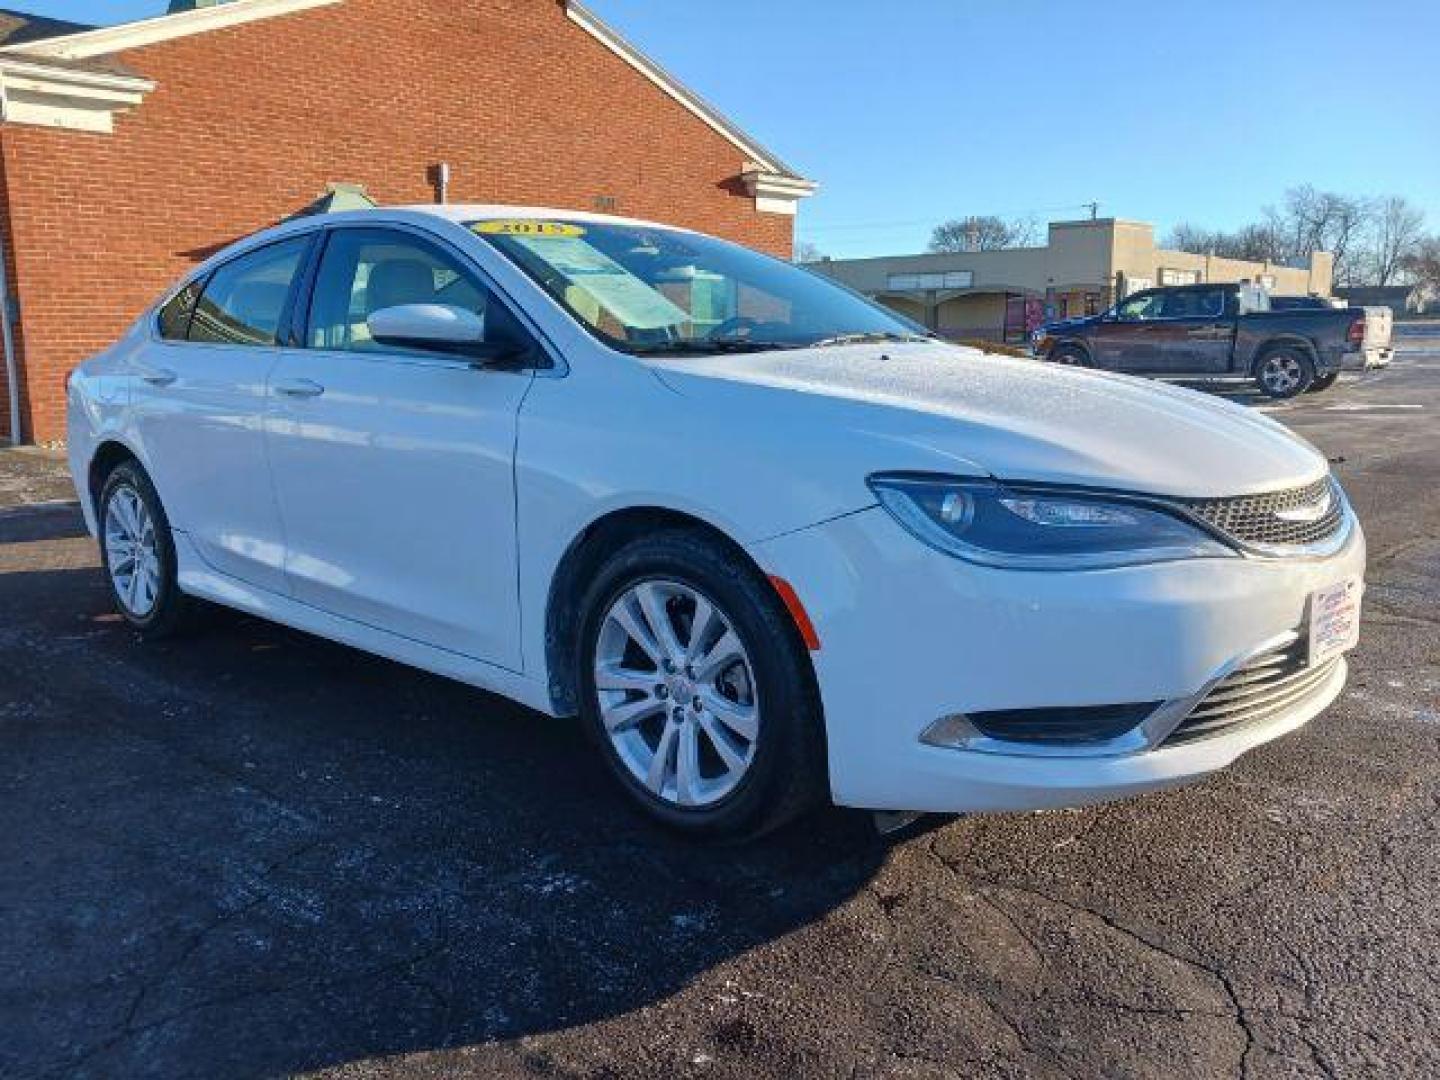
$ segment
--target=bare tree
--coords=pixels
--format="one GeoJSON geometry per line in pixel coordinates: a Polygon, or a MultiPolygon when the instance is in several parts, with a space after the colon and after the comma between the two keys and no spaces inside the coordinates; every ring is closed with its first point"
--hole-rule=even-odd
{"type": "Polygon", "coordinates": [[[1379,202],[1373,225],[1368,273],[1371,283],[1382,286],[1390,284],[1402,271],[1408,257],[1415,254],[1424,237],[1424,213],[1402,196],[1389,196],[1379,202]]]}
{"type": "Polygon", "coordinates": [[[1216,237],[1222,234],[1183,221],[1174,227],[1163,242],[1163,246],[1169,249],[1198,254],[1206,254],[1214,248],[1216,237]]]}
{"type": "Polygon", "coordinates": [[[1168,248],[1198,254],[1210,254],[1225,258],[1255,261],[1282,262],[1282,254],[1278,240],[1272,226],[1263,223],[1247,225],[1235,231],[1209,230],[1183,222],[1174,228],[1164,244],[1168,248]]]}
{"type": "Polygon", "coordinates": [[[1011,234],[1009,247],[1020,248],[1041,246],[1045,235],[1040,222],[1035,216],[1012,219],[1009,224],[1011,234]]]}
{"type": "Polygon", "coordinates": [[[933,229],[929,250],[933,252],[963,252],[984,251],[1027,246],[1037,242],[1038,227],[1033,220],[1021,220],[1007,221],[995,215],[974,215],[960,219],[951,219],[933,229]]]}
{"type": "Polygon", "coordinates": [[[1401,269],[1418,284],[1440,290],[1440,235],[1431,235],[1417,241],[1412,252],[1403,259],[1401,269]]]}
{"type": "Polygon", "coordinates": [[[1424,214],[1404,197],[1369,198],[1322,191],[1309,184],[1288,189],[1280,205],[1265,207],[1259,221],[1232,231],[1212,230],[1189,223],[1178,224],[1167,238],[1166,246],[1193,253],[1304,267],[1318,250],[1334,256],[1334,279],[1337,284],[1389,284],[1402,274],[1423,238],[1424,214]]]}
{"type": "Polygon", "coordinates": [[[1374,217],[1374,200],[1321,191],[1309,184],[1287,190],[1280,208],[1269,207],[1265,212],[1266,223],[1275,233],[1278,248],[1285,261],[1298,265],[1305,265],[1316,251],[1328,251],[1334,256],[1334,279],[1341,284],[1357,283],[1364,275],[1362,246],[1361,241],[1374,217]]]}
{"type": "Polygon", "coordinates": [[[824,254],[814,243],[807,241],[796,241],[794,247],[792,261],[798,264],[818,262],[825,258],[824,254]]]}

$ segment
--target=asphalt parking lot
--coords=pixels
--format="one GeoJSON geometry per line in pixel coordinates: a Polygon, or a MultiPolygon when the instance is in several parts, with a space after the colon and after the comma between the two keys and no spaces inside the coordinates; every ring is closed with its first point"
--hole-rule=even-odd
{"type": "Polygon", "coordinates": [[[35,451],[0,452],[0,1076],[248,1076],[320,1070],[343,1076],[1211,1076],[1437,1076],[1440,1064],[1440,324],[1431,336],[1407,332],[1394,367],[1267,411],[1311,439],[1333,459],[1367,528],[1372,554],[1363,633],[1348,691],[1326,716],[1197,787],[1082,811],[936,821],[885,844],[859,815],[830,812],[748,849],[703,849],[679,844],[640,821],[610,788],[577,730],[463,687],[252,619],[222,614],[191,640],[143,646],[114,617],[59,458],[35,451]]]}

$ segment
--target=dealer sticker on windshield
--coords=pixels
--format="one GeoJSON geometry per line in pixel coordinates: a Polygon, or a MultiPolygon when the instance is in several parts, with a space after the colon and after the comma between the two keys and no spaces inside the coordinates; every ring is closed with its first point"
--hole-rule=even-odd
{"type": "Polygon", "coordinates": [[[499,219],[478,222],[472,227],[475,232],[483,234],[535,237],[579,237],[585,235],[586,230],[580,226],[569,223],[528,219],[499,219]]]}
{"type": "Polygon", "coordinates": [[[1356,646],[1359,639],[1360,605],[1362,588],[1358,578],[1350,578],[1314,592],[1310,600],[1309,641],[1309,663],[1312,668],[1356,646]]]}

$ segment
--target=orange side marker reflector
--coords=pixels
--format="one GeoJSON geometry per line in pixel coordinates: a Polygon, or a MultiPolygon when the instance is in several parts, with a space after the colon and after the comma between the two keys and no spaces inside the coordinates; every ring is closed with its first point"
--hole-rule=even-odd
{"type": "Polygon", "coordinates": [[[814,626],[794,588],[787,580],[771,574],[769,579],[793,619],[805,645],[811,652],[820,650],[821,644],[814,626]]]}

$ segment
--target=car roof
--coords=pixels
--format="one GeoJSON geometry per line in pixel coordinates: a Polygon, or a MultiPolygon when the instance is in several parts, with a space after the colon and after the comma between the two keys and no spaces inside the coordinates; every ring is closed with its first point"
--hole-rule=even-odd
{"type": "Polygon", "coordinates": [[[355,215],[377,214],[389,211],[403,211],[428,215],[450,221],[467,223],[472,221],[513,219],[578,221],[642,227],[676,229],[680,231],[690,231],[677,226],[642,219],[562,208],[495,204],[462,203],[458,204],[423,204],[378,208],[346,212],[355,215]]]}
{"type": "Polygon", "coordinates": [[[1212,290],[1216,288],[1224,288],[1233,285],[1238,286],[1238,283],[1208,282],[1210,283],[1195,283],[1183,285],[1167,286],[1154,286],[1146,291],[1195,291],[1212,290]]]}
{"type": "Polygon", "coordinates": [[[296,216],[236,240],[213,253],[187,272],[164,296],[169,298],[187,281],[192,281],[210,272],[213,268],[254,249],[282,240],[289,236],[321,228],[330,223],[362,222],[372,220],[379,224],[391,224],[427,218],[465,225],[476,221],[513,219],[574,221],[695,232],[679,226],[633,218],[560,208],[467,203],[463,204],[423,204],[373,207],[296,216]]]}

